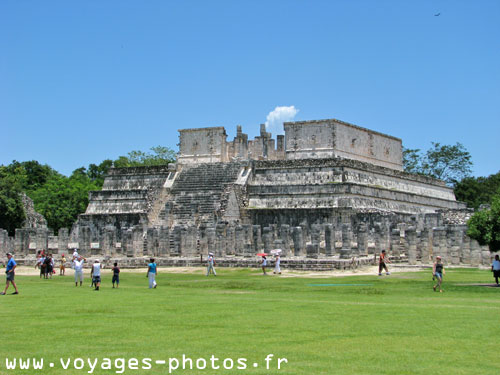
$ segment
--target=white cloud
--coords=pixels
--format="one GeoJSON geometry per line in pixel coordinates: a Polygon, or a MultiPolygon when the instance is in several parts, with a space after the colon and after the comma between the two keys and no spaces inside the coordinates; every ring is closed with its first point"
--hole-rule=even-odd
{"type": "Polygon", "coordinates": [[[285,122],[292,121],[299,110],[294,107],[296,106],[278,106],[272,111],[268,114],[265,123],[267,131],[273,133],[273,135],[279,134],[283,134],[284,130],[283,129],[283,123],[285,122]]]}

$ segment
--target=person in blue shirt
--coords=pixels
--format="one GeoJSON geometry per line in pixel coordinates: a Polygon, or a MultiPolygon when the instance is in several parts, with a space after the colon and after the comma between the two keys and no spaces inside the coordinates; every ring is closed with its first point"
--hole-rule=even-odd
{"type": "Polygon", "coordinates": [[[148,266],[147,276],[149,280],[149,288],[156,288],[157,286],[157,284],[155,280],[157,272],[157,266],[154,258],[151,258],[149,263],[148,266]]]}
{"type": "Polygon", "coordinates": [[[16,291],[11,294],[15,295],[19,294],[17,286],[14,280],[15,274],[15,269],[17,266],[17,264],[13,258],[12,254],[10,253],[5,254],[7,255],[8,261],[6,267],[6,286],[4,290],[0,295],[5,295],[10,285],[11,283],[16,291]]]}

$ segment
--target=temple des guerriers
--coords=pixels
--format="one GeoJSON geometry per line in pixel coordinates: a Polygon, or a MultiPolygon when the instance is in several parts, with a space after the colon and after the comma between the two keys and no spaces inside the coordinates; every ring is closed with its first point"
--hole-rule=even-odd
{"type": "Polygon", "coordinates": [[[373,259],[373,255],[386,248],[392,256],[413,264],[429,262],[432,257],[438,254],[444,257],[447,263],[476,265],[490,262],[491,253],[466,236],[466,220],[471,214],[464,204],[456,201],[453,191],[443,181],[403,172],[401,139],[334,119],[284,123],[285,135],[278,135],[275,140],[262,124],[260,134],[250,141],[239,125],[234,140],[228,141],[224,127],[214,127],[179,130],[179,150],[177,163],[163,166],[110,169],[101,191],[91,192],[89,205],[70,231],[63,229],[54,237],[47,228],[26,228],[17,230],[15,240],[9,239],[5,233],[0,234],[0,245],[14,247],[16,252],[31,256],[40,248],[48,249],[54,253],[67,251],[68,247],[78,247],[83,254],[126,258],[130,264],[140,264],[145,256],[156,256],[164,264],[190,265],[200,263],[200,256],[212,251],[228,265],[244,265],[253,262],[257,252],[280,248],[290,268],[302,268],[311,263],[320,268],[343,267],[354,257],[360,261],[373,259]]]}

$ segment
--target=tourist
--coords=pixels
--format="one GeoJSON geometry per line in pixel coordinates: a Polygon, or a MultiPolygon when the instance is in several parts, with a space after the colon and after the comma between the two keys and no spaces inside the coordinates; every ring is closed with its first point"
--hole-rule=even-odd
{"type": "Polygon", "coordinates": [[[53,255],[49,253],[46,259],[46,263],[48,258],[48,260],[49,260],[47,264],[47,268],[46,270],[47,272],[47,276],[51,279],[54,272],[54,260],[52,256],[53,255]]]}
{"type": "Polygon", "coordinates": [[[263,275],[267,275],[266,270],[267,263],[267,259],[265,255],[262,255],[262,258],[260,262],[263,273],[263,275]]]}
{"type": "Polygon", "coordinates": [[[498,287],[500,284],[499,285],[500,269],[500,259],[499,255],[495,255],[494,261],[493,261],[491,269],[493,273],[494,278],[497,285],[498,287]]]}
{"type": "Polygon", "coordinates": [[[39,268],[40,270],[41,266],[40,260],[41,258],[41,251],[40,249],[37,253],[35,267],[35,269],[39,268]]]}
{"type": "Polygon", "coordinates": [[[39,251],[37,256],[37,260],[35,265],[35,269],[38,268],[39,268],[40,272],[40,277],[41,279],[44,272],[44,263],[45,259],[42,251],[39,251]]]}
{"type": "Polygon", "coordinates": [[[91,268],[91,273],[92,281],[95,286],[95,291],[99,291],[101,282],[101,272],[100,274],[101,269],[101,265],[98,259],[97,258],[91,268]]]}
{"type": "Polygon", "coordinates": [[[437,287],[439,287],[439,292],[443,292],[442,287],[441,289],[443,276],[445,274],[444,265],[443,265],[441,256],[436,256],[436,261],[433,266],[433,275],[437,280],[437,284],[433,286],[433,290],[436,291],[437,287]]]}
{"type": "Polygon", "coordinates": [[[211,271],[212,273],[213,271],[214,276],[216,276],[216,272],[214,267],[215,265],[214,253],[210,252],[208,254],[208,263],[206,276],[208,277],[211,271]]]}
{"type": "Polygon", "coordinates": [[[12,253],[8,252],[6,255],[8,259],[8,261],[6,267],[6,285],[4,290],[0,295],[5,295],[11,283],[15,290],[12,294],[15,295],[19,294],[17,286],[14,280],[15,276],[15,270],[17,266],[17,264],[14,259],[12,253]]]}
{"type": "Polygon", "coordinates": [[[379,271],[378,275],[381,276],[382,274],[382,269],[385,269],[386,273],[386,275],[390,275],[390,273],[388,270],[386,263],[391,263],[389,259],[386,255],[386,251],[384,250],[381,251],[379,258],[379,271]]]}
{"type": "Polygon", "coordinates": [[[149,288],[156,288],[157,286],[156,280],[157,270],[157,266],[154,258],[151,258],[149,263],[148,266],[147,276],[149,280],[149,288]]]}
{"type": "Polygon", "coordinates": [[[75,274],[75,286],[78,286],[78,281],[80,282],[80,286],[82,286],[83,280],[83,265],[86,260],[86,258],[79,256],[78,257],[78,258],[73,260],[73,266],[75,274]]]}
{"type": "Polygon", "coordinates": [[[61,257],[60,272],[60,276],[64,276],[65,274],[65,267],[66,259],[64,254],[63,253],[61,257]]]}
{"type": "Polygon", "coordinates": [[[79,258],[78,249],[76,248],[72,249],[74,250],[73,255],[72,254],[73,260],[74,260],[79,258]]]}
{"type": "Polygon", "coordinates": [[[280,263],[280,256],[278,253],[275,257],[275,267],[273,273],[274,274],[281,274],[280,263]]]}
{"type": "Polygon", "coordinates": [[[113,275],[112,278],[112,284],[114,289],[115,287],[115,282],[116,284],[116,288],[120,287],[119,286],[119,280],[120,268],[118,267],[116,262],[115,262],[113,267],[112,268],[113,275]]]}
{"type": "Polygon", "coordinates": [[[49,271],[50,270],[52,261],[49,254],[47,254],[47,255],[43,257],[42,271],[44,279],[48,279],[49,271]]]}

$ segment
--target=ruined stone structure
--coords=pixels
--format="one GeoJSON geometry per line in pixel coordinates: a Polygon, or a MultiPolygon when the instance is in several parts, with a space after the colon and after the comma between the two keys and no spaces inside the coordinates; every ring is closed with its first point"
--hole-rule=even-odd
{"type": "MultiPolygon", "coordinates": [[[[278,135],[276,142],[262,124],[260,135],[251,141],[238,125],[236,137],[229,142],[224,128],[220,127],[180,130],[180,146],[177,163],[166,166],[112,169],[106,177],[102,191],[91,192],[89,206],[70,232],[62,229],[57,236],[42,235],[35,230],[24,229],[16,232],[15,247],[17,252],[34,254],[36,248],[48,248],[54,252],[77,246],[83,254],[127,257],[131,260],[153,255],[163,259],[164,264],[193,264],[202,255],[212,251],[233,265],[247,258],[253,260],[254,253],[280,248],[291,267],[299,268],[311,261],[319,267],[343,267],[343,259],[370,259],[382,249],[389,249],[391,255],[414,264],[428,261],[439,252],[449,263],[477,265],[490,262],[491,254],[466,236],[466,219],[471,214],[462,203],[456,201],[452,190],[441,181],[404,172],[402,162],[402,143],[400,139],[337,120],[312,121],[284,123],[285,135],[278,135]]],[[[5,233],[0,233],[0,247],[7,242],[5,233]]]]}

